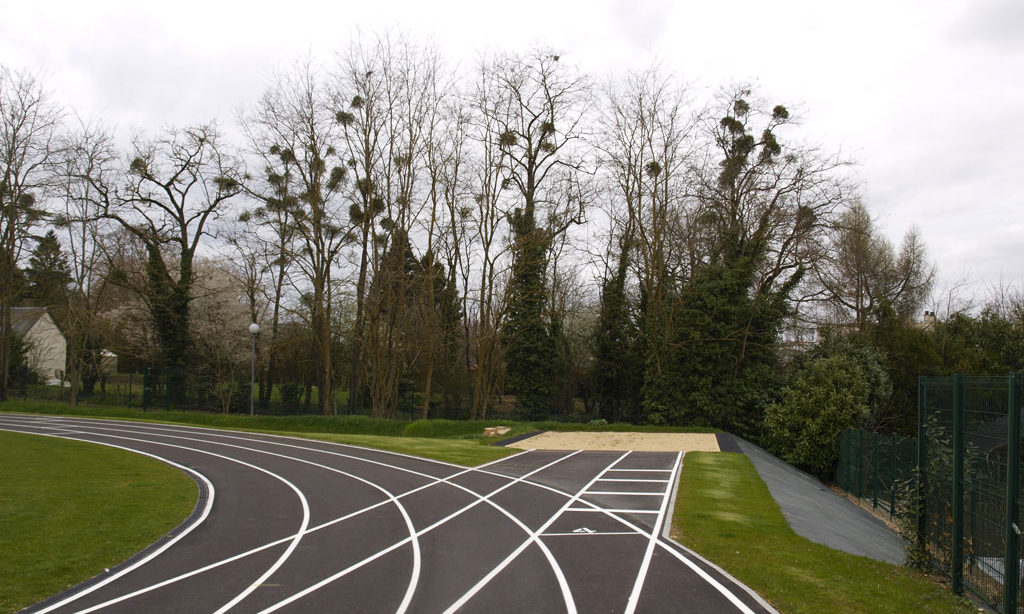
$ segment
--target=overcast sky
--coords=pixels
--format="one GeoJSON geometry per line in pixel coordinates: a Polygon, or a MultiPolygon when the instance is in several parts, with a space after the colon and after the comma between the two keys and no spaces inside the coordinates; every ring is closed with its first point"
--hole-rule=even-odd
{"type": "Polygon", "coordinates": [[[840,3],[821,0],[520,0],[501,2],[443,0],[277,1],[177,0],[173,2],[124,1],[0,0],[0,63],[43,71],[56,98],[86,117],[98,116],[121,132],[216,119],[231,123],[238,109],[255,102],[271,74],[307,53],[326,61],[360,29],[371,34],[392,26],[436,42],[451,62],[471,66],[479,53],[490,50],[524,51],[538,44],[549,46],[597,78],[627,68],[646,68],[655,60],[688,80],[710,88],[738,81],[751,81],[773,102],[781,102],[801,113],[805,137],[856,161],[864,200],[894,243],[911,226],[918,226],[940,271],[939,289],[966,279],[969,292],[983,297],[993,286],[1024,283],[1024,121],[1024,0],[862,0],[840,3]]]}

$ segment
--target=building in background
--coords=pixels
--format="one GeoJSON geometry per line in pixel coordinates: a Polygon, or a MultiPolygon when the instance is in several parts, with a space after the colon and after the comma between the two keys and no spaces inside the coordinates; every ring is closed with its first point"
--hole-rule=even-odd
{"type": "Polygon", "coordinates": [[[41,377],[41,383],[58,384],[64,377],[67,358],[67,341],[45,307],[14,307],[11,311],[12,331],[27,344],[27,366],[41,377]]]}

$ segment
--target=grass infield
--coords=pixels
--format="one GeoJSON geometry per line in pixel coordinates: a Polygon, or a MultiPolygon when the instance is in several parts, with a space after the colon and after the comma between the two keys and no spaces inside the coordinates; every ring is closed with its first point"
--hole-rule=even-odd
{"type": "Polygon", "coordinates": [[[138,454],[94,444],[0,431],[0,612],[15,612],[111,568],[160,538],[184,520],[194,507],[199,492],[194,482],[181,471],[138,454]]]}
{"type": "Polygon", "coordinates": [[[747,457],[737,453],[688,453],[685,458],[673,520],[672,537],[717,564],[758,593],[783,614],[821,613],[966,613],[976,611],[968,602],[951,594],[948,589],[909,569],[833,550],[796,535],[789,527],[764,483],[747,457]]]}

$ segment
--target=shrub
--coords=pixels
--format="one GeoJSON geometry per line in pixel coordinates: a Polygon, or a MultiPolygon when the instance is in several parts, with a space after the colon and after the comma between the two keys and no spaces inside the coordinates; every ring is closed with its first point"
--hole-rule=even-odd
{"type": "Polygon", "coordinates": [[[814,360],[801,370],[783,390],[781,399],[767,407],[764,422],[765,439],[769,446],[784,459],[823,478],[830,477],[838,454],[840,433],[843,429],[859,427],[864,423],[870,412],[869,402],[871,390],[864,370],[856,360],[847,356],[837,355],[814,360]]]}

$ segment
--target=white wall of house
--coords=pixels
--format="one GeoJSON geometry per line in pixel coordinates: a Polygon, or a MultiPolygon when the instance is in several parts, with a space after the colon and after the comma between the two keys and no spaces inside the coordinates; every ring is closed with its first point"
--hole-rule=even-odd
{"type": "Polygon", "coordinates": [[[45,313],[38,320],[25,334],[25,339],[29,344],[28,359],[29,367],[41,375],[45,383],[63,377],[67,358],[67,345],[66,340],[49,314],[45,313]]]}

